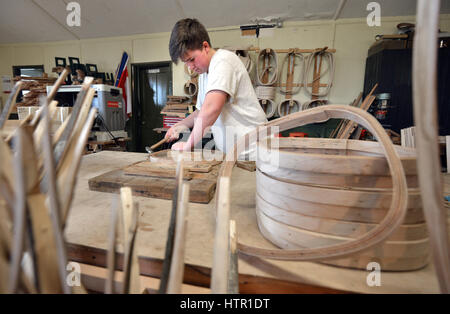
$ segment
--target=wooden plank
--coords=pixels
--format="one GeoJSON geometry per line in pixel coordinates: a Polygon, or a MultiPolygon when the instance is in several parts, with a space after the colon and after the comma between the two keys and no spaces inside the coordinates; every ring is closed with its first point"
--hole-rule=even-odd
{"type": "Polygon", "coordinates": [[[229,241],[229,270],[227,286],[227,293],[232,294],[239,294],[239,284],[238,261],[237,243],[236,228],[236,224],[235,220],[230,220],[229,241]]]}
{"type": "Polygon", "coordinates": [[[255,161],[237,161],[237,167],[241,168],[242,169],[246,170],[250,172],[252,172],[256,171],[256,165],[255,161]]]}
{"type": "Polygon", "coordinates": [[[67,285],[63,286],[61,284],[61,277],[60,277],[58,262],[57,250],[53,232],[52,223],[48,214],[50,212],[45,204],[45,195],[41,194],[35,194],[28,197],[28,203],[31,220],[33,227],[33,234],[38,270],[38,274],[40,289],[40,293],[61,293],[68,288],[67,285]]]}
{"type": "Polygon", "coordinates": [[[174,250],[170,270],[168,286],[167,292],[177,294],[181,293],[182,289],[183,273],[184,272],[185,246],[187,231],[187,225],[189,190],[189,183],[183,182],[181,189],[181,198],[178,203],[174,244],[174,250]]]}
{"type": "MultiPolygon", "coordinates": [[[[140,162],[129,166],[124,168],[123,170],[126,175],[143,176],[165,178],[176,178],[176,168],[173,163],[157,163],[146,161],[140,162]]],[[[192,179],[192,175],[189,171],[189,169],[183,169],[183,179],[189,180],[192,179]]]]}
{"type": "Polygon", "coordinates": [[[167,293],[167,289],[174,250],[174,243],[175,239],[176,225],[178,213],[179,203],[182,198],[182,188],[183,180],[182,175],[184,167],[183,166],[183,162],[181,156],[177,160],[177,165],[175,183],[175,187],[173,193],[172,203],[172,207],[169,225],[168,229],[164,257],[163,268],[161,276],[161,281],[158,293],[167,293]]]}
{"type": "Polygon", "coordinates": [[[312,90],[311,95],[312,93],[311,99],[314,100],[318,99],[319,88],[321,75],[321,70],[323,58],[323,55],[316,54],[314,57],[314,64],[312,90]],[[319,62],[318,58],[320,58],[319,62]]]}
{"type": "MultiPolygon", "coordinates": [[[[140,176],[134,176],[126,175],[122,169],[114,170],[93,178],[88,181],[90,190],[103,192],[118,193],[121,187],[127,186],[132,189],[133,195],[138,196],[150,197],[164,199],[172,199],[173,191],[175,187],[175,179],[159,178],[140,176]]],[[[190,181],[191,187],[189,201],[197,203],[209,203],[214,196],[217,176],[217,172],[212,171],[206,174],[200,173],[190,181]]]]}
{"type": "MultiPolygon", "coordinates": [[[[245,294],[252,294],[289,293],[294,294],[305,293],[320,294],[322,293],[333,294],[350,293],[346,291],[318,286],[310,283],[299,283],[290,281],[251,275],[239,274],[239,292],[245,294]]],[[[107,251],[103,249],[71,243],[67,243],[67,247],[69,260],[90,265],[102,267],[106,267],[106,259],[107,251]]],[[[210,288],[211,269],[207,267],[199,266],[186,263],[184,269],[183,283],[203,287],[210,288]]],[[[154,258],[139,256],[140,274],[144,276],[148,276],[160,278],[162,266],[162,260],[154,258]]],[[[116,256],[117,264],[117,270],[123,270],[123,254],[117,252],[116,256]]]]}
{"type": "Polygon", "coordinates": [[[229,264],[229,242],[230,194],[229,178],[222,178],[219,182],[220,185],[218,193],[218,198],[217,202],[222,205],[218,209],[216,221],[216,229],[214,240],[214,248],[213,261],[211,287],[212,293],[219,294],[227,293],[229,264]]]}
{"type": "Polygon", "coordinates": [[[113,201],[111,208],[111,222],[109,228],[107,262],[107,267],[108,271],[106,277],[104,289],[105,294],[114,294],[116,290],[114,288],[115,277],[116,261],[115,257],[116,257],[117,234],[118,230],[119,213],[118,209],[119,205],[119,198],[114,196],[113,201]]]}
{"type": "MultiPolygon", "coordinates": [[[[105,268],[80,263],[81,271],[81,281],[87,290],[97,293],[107,293],[104,289],[106,278],[107,276],[105,268]]],[[[161,280],[147,276],[139,276],[140,286],[151,293],[156,293],[157,288],[161,280]]],[[[182,284],[180,293],[187,294],[210,294],[210,289],[193,285],[182,284]]],[[[121,291],[123,284],[122,285],[123,272],[117,270],[114,275],[116,279],[113,283],[114,291],[121,291]]]]}
{"type": "Polygon", "coordinates": [[[127,294],[137,294],[141,292],[139,277],[139,267],[137,257],[137,249],[135,244],[138,221],[138,211],[137,204],[133,202],[131,189],[127,187],[123,187],[120,191],[121,197],[122,211],[123,233],[125,248],[125,256],[124,275],[122,293],[127,294]]]}
{"type": "MultiPolygon", "coordinates": [[[[351,134],[353,133],[355,129],[358,125],[357,123],[349,121],[349,122],[344,129],[338,138],[343,139],[349,139],[351,134]]],[[[361,105],[361,109],[365,110],[366,111],[368,110],[375,99],[375,96],[368,96],[361,105]]]]}

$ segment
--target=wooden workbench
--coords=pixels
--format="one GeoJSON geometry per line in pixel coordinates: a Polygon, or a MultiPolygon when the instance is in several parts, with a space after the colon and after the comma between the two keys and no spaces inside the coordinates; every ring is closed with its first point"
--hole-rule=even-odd
{"type": "MultiPolygon", "coordinates": [[[[369,271],[346,269],[310,262],[298,262],[267,260],[240,255],[239,259],[240,287],[242,292],[284,293],[289,292],[336,292],[332,289],[365,293],[439,293],[438,283],[431,263],[423,269],[411,272],[381,272],[381,287],[369,287],[366,282],[369,271]],[[327,287],[331,289],[314,290],[314,286],[327,287]],[[245,287],[246,282],[255,289],[245,287]],[[263,289],[263,284],[270,285],[263,289]]],[[[103,264],[100,260],[104,258],[104,251],[107,247],[111,202],[118,195],[106,193],[90,191],[88,185],[88,179],[146,158],[148,154],[104,151],[83,157],[77,183],[74,201],[71,210],[66,231],[66,238],[69,243],[69,255],[72,259],[91,264],[103,264]]],[[[213,248],[215,221],[215,196],[209,204],[189,203],[187,239],[186,246],[186,267],[185,276],[192,283],[207,283],[213,258],[213,248]]],[[[145,274],[157,276],[163,259],[171,207],[171,201],[151,198],[135,197],[135,201],[139,202],[138,253],[146,263],[145,274]]],[[[262,237],[257,228],[255,212],[255,173],[236,168],[233,172],[231,193],[232,205],[231,217],[236,220],[238,239],[244,243],[262,247],[274,248],[274,246],[262,237]]],[[[450,191],[450,182],[447,178],[446,190],[450,191]]]]}

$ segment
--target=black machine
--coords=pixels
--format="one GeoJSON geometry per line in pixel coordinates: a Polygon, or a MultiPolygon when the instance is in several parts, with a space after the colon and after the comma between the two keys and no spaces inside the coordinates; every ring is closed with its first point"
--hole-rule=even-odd
{"type": "MultiPolygon", "coordinates": [[[[379,121],[385,128],[400,133],[401,129],[410,127],[414,125],[412,95],[412,45],[408,44],[405,48],[395,47],[385,47],[375,50],[369,50],[369,54],[366,60],[366,65],[364,87],[364,95],[367,95],[375,84],[379,84],[373,95],[377,97],[369,110],[379,121]]],[[[443,136],[450,134],[450,90],[448,87],[450,84],[450,78],[447,73],[450,73],[450,47],[441,43],[442,39],[440,38],[438,56],[438,106],[439,128],[439,135],[443,136]]]]}

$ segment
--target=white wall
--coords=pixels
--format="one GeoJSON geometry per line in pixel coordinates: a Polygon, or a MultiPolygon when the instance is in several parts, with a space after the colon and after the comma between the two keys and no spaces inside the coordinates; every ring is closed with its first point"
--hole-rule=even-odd
{"type": "MultiPolygon", "coordinates": [[[[214,47],[231,46],[256,46],[262,48],[298,48],[307,49],[327,46],[336,49],[335,58],[336,70],[334,84],[328,99],[333,103],[348,103],[357,96],[363,88],[364,75],[367,52],[377,34],[396,34],[396,25],[401,22],[415,22],[415,17],[393,17],[383,18],[380,27],[368,27],[365,19],[344,19],[336,21],[286,22],[282,28],[270,30],[258,38],[241,37],[240,31],[237,26],[233,26],[208,30],[214,47]]],[[[123,51],[128,51],[132,63],[170,61],[168,49],[169,33],[152,34],[73,41],[0,45],[0,75],[12,75],[12,65],[44,64],[46,72],[52,75],[51,70],[54,65],[54,57],[79,57],[82,63],[93,63],[98,65],[99,72],[114,72],[119,62],[123,51]]],[[[182,62],[173,67],[173,91],[175,95],[183,95],[183,85],[189,78],[184,72],[182,62]]],[[[441,30],[450,31],[450,15],[441,15],[440,24],[441,30]]],[[[303,103],[307,98],[303,91],[293,97],[303,103]]],[[[277,93],[277,102],[285,97],[277,93]]],[[[252,53],[252,58],[256,60],[256,53],[252,53]]],[[[2,92],[4,103],[7,97],[2,92]]],[[[279,55],[279,64],[283,61],[279,55]]]]}

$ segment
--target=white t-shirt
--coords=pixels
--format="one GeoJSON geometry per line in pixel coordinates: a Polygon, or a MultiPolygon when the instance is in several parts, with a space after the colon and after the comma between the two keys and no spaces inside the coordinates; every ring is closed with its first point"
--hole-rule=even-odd
{"type": "MultiPolygon", "coordinates": [[[[214,90],[219,90],[228,94],[229,96],[218,118],[211,128],[214,137],[214,141],[217,148],[225,153],[234,146],[237,140],[252,130],[257,126],[267,122],[265,114],[258,101],[248,73],[239,57],[233,53],[227,50],[219,49],[213,56],[210,63],[208,73],[199,74],[198,87],[198,94],[196,107],[199,111],[203,103],[208,92],[214,90]]],[[[241,154],[240,158],[250,158],[250,160],[255,160],[255,147],[253,144],[249,150],[241,154]]]]}

